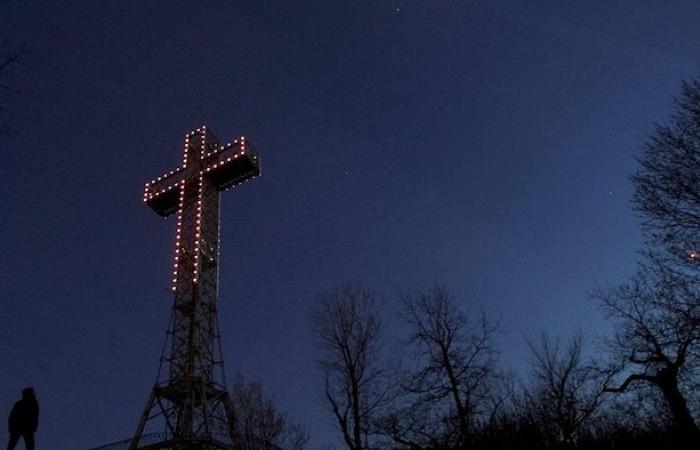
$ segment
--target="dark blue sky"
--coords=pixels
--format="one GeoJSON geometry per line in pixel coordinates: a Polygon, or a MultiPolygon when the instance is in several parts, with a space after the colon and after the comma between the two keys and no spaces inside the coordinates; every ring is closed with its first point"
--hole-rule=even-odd
{"type": "Polygon", "coordinates": [[[306,316],[316,291],[352,279],[374,287],[389,318],[399,289],[428,287],[436,280],[453,289],[469,307],[504,317],[503,365],[523,367],[524,338],[544,329],[565,334],[579,328],[593,335],[606,327],[586,292],[597,284],[619,281],[632,270],[641,237],[629,201],[634,156],[654,120],[664,120],[681,80],[696,75],[700,52],[700,3],[653,1],[323,1],[189,2],[2,2],[0,32],[17,42],[26,41],[31,51],[15,75],[22,95],[13,101],[11,122],[19,135],[0,141],[0,266],[1,332],[0,409],[8,410],[24,385],[35,385],[42,406],[41,448],[80,449],[130,436],[154,379],[170,307],[169,281],[174,235],[174,221],[163,221],[140,201],[144,182],[179,164],[184,133],[205,123],[224,141],[245,133],[262,156],[263,176],[223,196],[220,315],[227,371],[261,380],[281,408],[311,431],[313,450],[336,440],[330,416],[325,412],[306,316]]]}

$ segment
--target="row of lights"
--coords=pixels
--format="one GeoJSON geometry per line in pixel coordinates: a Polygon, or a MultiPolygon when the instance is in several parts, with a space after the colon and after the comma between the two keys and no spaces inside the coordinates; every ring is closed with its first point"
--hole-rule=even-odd
{"type": "Polygon", "coordinates": [[[209,172],[212,170],[224,165],[225,164],[232,161],[232,160],[236,159],[240,156],[243,156],[245,153],[245,151],[241,151],[240,153],[236,153],[233,157],[226,158],[228,159],[221,160],[211,166],[207,167],[204,172],[209,172]]]}
{"type": "MultiPolygon", "coordinates": [[[[157,192],[149,193],[150,185],[175,174],[186,168],[188,150],[189,146],[189,135],[185,136],[185,146],[183,164],[182,168],[175,169],[164,175],[146,183],[143,201],[146,202],[155,198],[162,194],[170,191],[175,188],[177,184],[164,188],[157,192]]],[[[241,152],[235,154],[231,157],[219,161],[205,170],[209,172],[213,169],[215,169],[245,154],[245,137],[241,135],[240,139],[241,145],[240,144],[241,152]]],[[[233,143],[227,143],[225,147],[222,145],[219,149],[204,155],[206,134],[205,131],[202,135],[203,142],[202,147],[202,160],[231,146],[238,143],[238,140],[234,140],[233,143]]],[[[201,131],[199,127],[196,131],[197,132],[201,131]]],[[[206,130],[205,125],[202,129],[206,130]]],[[[255,155],[253,159],[257,159],[255,155]]],[[[190,134],[194,134],[194,131],[190,134]]]]}
{"type": "MultiPolygon", "coordinates": [[[[146,188],[144,195],[144,202],[156,198],[162,194],[168,192],[177,187],[178,184],[172,185],[157,192],[153,193],[148,193],[149,187],[147,183],[146,188]]],[[[234,154],[233,156],[223,160],[221,160],[209,167],[204,171],[199,173],[208,172],[222,166],[227,163],[232,161],[245,154],[245,149],[239,153],[234,154]]]]}
{"type": "MultiPolygon", "coordinates": [[[[203,176],[201,170],[198,181],[197,213],[196,216],[195,239],[195,250],[193,276],[193,281],[195,284],[198,280],[199,260],[199,252],[201,237],[201,223],[202,209],[203,187],[203,176]]],[[[203,159],[206,151],[206,134],[202,134],[202,141],[200,155],[200,159],[203,159]]]]}
{"type": "MultiPolygon", "coordinates": [[[[150,183],[146,183],[146,187],[150,184],[156,184],[158,181],[163,180],[172,175],[187,167],[187,155],[190,144],[190,136],[193,136],[197,133],[202,133],[205,137],[207,130],[207,125],[202,125],[201,127],[185,135],[185,151],[182,160],[182,167],[174,169],[167,173],[151,180],[150,183]]],[[[217,149],[204,155],[202,159],[221,151],[239,142],[236,138],[233,142],[229,142],[224,145],[222,145],[217,149]]],[[[243,141],[245,140],[245,136],[241,136],[241,148],[244,148],[245,143],[243,141]]]]}
{"type": "MultiPolygon", "coordinates": [[[[188,152],[190,144],[190,139],[189,135],[185,135],[185,146],[184,150],[182,167],[183,169],[187,167],[187,162],[188,152]]],[[[194,135],[194,132],[192,132],[191,135],[194,135]]],[[[199,129],[196,130],[199,131],[199,129]]]]}
{"type": "Polygon", "coordinates": [[[197,129],[186,135],[184,139],[185,140],[184,153],[182,167],[172,170],[169,172],[152,180],[148,183],[146,183],[147,189],[149,185],[150,185],[160,181],[178,172],[187,167],[187,161],[188,151],[190,144],[189,140],[191,135],[193,136],[196,132],[200,132],[202,129],[206,130],[206,126],[197,129]]]}
{"type": "MultiPolygon", "coordinates": [[[[217,149],[213,150],[213,151],[206,154],[203,159],[208,157],[219,152],[223,151],[228,148],[229,148],[235,144],[238,144],[238,139],[236,139],[232,142],[229,142],[224,145],[223,144],[217,149]]],[[[241,137],[242,140],[245,137],[241,137]]]]}
{"type": "MultiPolygon", "coordinates": [[[[176,169],[172,170],[165,174],[154,179],[147,183],[145,184],[148,186],[152,184],[154,184],[171,176],[180,171],[181,171],[181,167],[176,169]]],[[[187,153],[187,145],[186,143],[185,149],[185,153],[187,153]]],[[[187,166],[182,166],[185,167],[187,166]]]]}
{"type": "Polygon", "coordinates": [[[144,194],[144,202],[148,202],[147,201],[157,197],[164,193],[171,191],[173,189],[179,185],[175,184],[154,193],[149,193],[149,186],[147,183],[146,188],[144,194]]]}
{"type": "Polygon", "coordinates": [[[185,191],[185,180],[180,181],[180,195],[179,200],[177,217],[176,240],[176,245],[173,272],[173,280],[172,290],[175,291],[177,287],[177,279],[181,248],[180,243],[181,239],[182,223],[183,210],[185,191]]]}

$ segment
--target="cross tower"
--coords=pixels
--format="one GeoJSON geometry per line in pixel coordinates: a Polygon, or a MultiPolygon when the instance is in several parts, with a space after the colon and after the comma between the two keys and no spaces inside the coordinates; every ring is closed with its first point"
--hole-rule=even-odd
{"type": "Polygon", "coordinates": [[[142,448],[155,449],[231,449],[234,436],[234,413],[225,383],[217,317],[219,233],[219,204],[220,192],[231,188],[260,174],[260,163],[256,153],[248,141],[241,137],[223,146],[206,127],[202,126],[185,136],[183,161],[180,167],[145,184],[144,202],[162,217],[177,214],[175,249],[171,288],[174,294],[171,323],[157,379],[129,448],[133,450],[142,448]]]}

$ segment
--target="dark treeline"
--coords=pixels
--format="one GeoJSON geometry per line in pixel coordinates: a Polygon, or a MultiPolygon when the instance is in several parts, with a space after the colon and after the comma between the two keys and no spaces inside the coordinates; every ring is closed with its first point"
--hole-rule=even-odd
{"type": "Polygon", "coordinates": [[[628,280],[610,280],[609,286],[591,288],[591,296],[615,330],[610,335],[585,338],[580,333],[566,338],[543,335],[527,341],[529,370],[517,377],[506,369],[499,357],[498,336],[502,331],[499,321],[485,313],[467,310],[468,299],[456,299],[448,289],[440,285],[401,294],[399,315],[404,336],[389,336],[372,291],[359,284],[347,284],[319,293],[309,319],[317,342],[317,361],[324,380],[323,394],[346,449],[622,449],[685,448],[697,445],[700,404],[697,390],[700,376],[700,173],[700,82],[685,82],[668,123],[657,125],[646,140],[637,171],[630,177],[636,191],[632,200],[647,239],[639,253],[638,269],[628,280]]]}
{"type": "Polygon", "coordinates": [[[603,352],[595,352],[580,332],[564,340],[544,334],[528,342],[528,371],[519,378],[502,367],[497,342],[501,330],[499,322],[482,313],[469,313],[449,290],[441,286],[402,294],[400,316],[406,331],[395,347],[388,338],[372,291],[358,284],[348,284],[320,293],[310,319],[317,339],[319,367],[323,374],[324,395],[346,449],[597,449],[658,448],[696,438],[694,395],[693,362],[680,362],[677,354],[688,341],[688,352],[695,352],[694,324],[681,322],[681,317],[664,317],[663,305],[651,304],[658,297],[642,296],[632,299],[625,296],[632,287],[625,285],[597,292],[605,312],[618,324],[616,334],[605,339],[603,352]],[[677,366],[675,383],[669,374],[677,366]]]}

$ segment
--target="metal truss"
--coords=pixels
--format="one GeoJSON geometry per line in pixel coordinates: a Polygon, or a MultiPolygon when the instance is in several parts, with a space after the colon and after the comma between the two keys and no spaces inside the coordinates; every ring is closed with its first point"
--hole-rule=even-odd
{"type": "Polygon", "coordinates": [[[259,157],[244,137],[223,146],[205,126],[186,135],[183,162],[180,167],[145,184],[144,202],[164,218],[175,213],[177,218],[175,254],[173,266],[172,289],[174,297],[169,328],[156,383],[149,397],[135,434],[129,445],[129,450],[144,449],[232,449],[235,441],[234,412],[226,386],[217,314],[220,192],[260,175],[259,157]],[[154,436],[163,436],[158,442],[152,442],[154,436]]]}

